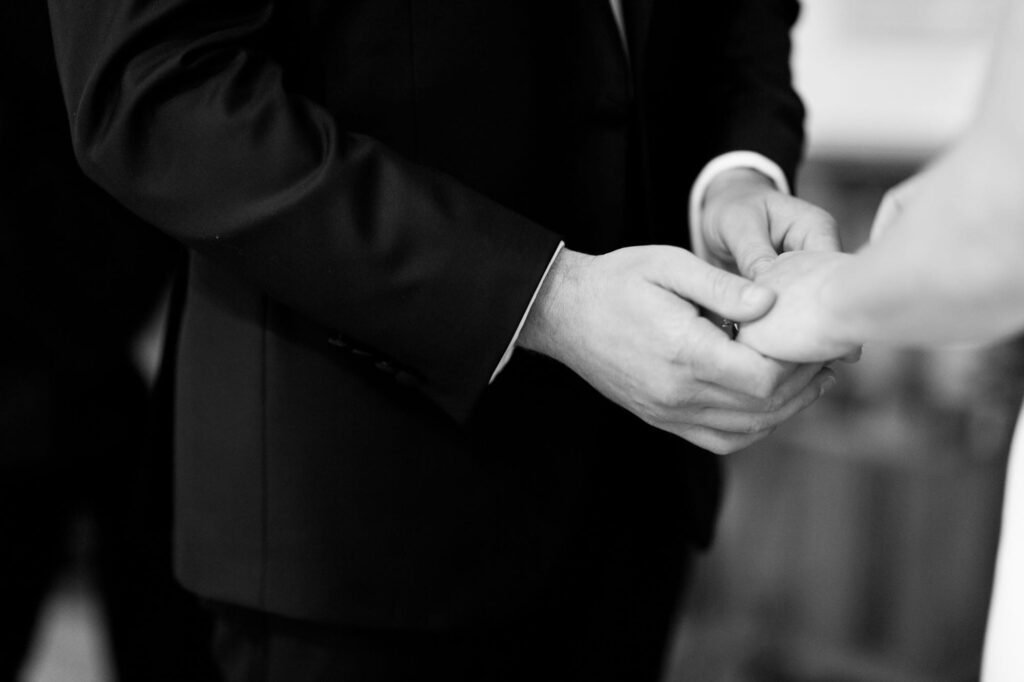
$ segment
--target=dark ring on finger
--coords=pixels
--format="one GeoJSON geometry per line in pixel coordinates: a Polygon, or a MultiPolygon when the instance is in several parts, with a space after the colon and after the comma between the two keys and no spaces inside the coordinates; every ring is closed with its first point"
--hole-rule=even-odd
{"type": "Polygon", "coordinates": [[[719,328],[723,330],[731,340],[735,340],[738,334],[739,328],[739,324],[726,318],[721,318],[719,325],[719,328]]]}

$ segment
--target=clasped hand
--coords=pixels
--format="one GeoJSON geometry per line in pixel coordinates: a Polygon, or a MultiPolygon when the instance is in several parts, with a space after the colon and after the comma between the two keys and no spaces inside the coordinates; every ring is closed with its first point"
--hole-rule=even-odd
{"type": "Polygon", "coordinates": [[[778,297],[770,312],[757,320],[741,326],[737,340],[764,355],[792,362],[821,362],[859,357],[859,345],[845,340],[838,330],[849,321],[839,319],[822,299],[831,284],[831,277],[850,255],[842,253],[792,252],[781,255],[758,276],[757,282],[772,289],[778,297]]]}
{"type": "Polygon", "coordinates": [[[731,259],[738,275],[708,263],[685,250],[669,246],[630,247],[595,257],[565,250],[559,255],[519,341],[521,345],[552,356],[574,370],[605,396],[650,424],[718,454],[734,452],[763,438],[788,419],[814,402],[836,379],[824,362],[793,363],[773,359],[731,338],[700,313],[703,308],[746,325],[766,315],[777,299],[771,288],[750,280],[756,273],[769,271],[776,258],[776,249],[810,247],[825,251],[839,249],[833,224],[824,212],[776,191],[769,185],[744,176],[735,184],[709,191],[704,232],[713,255],[720,260],[731,259]]]}
{"type": "Polygon", "coordinates": [[[769,359],[730,338],[699,312],[702,305],[741,322],[758,318],[770,308],[774,298],[769,290],[703,262],[685,250],[664,246],[631,247],[596,257],[566,252],[558,277],[572,284],[561,289],[574,292],[559,303],[559,311],[549,317],[563,321],[552,328],[553,344],[541,349],[576,371],[602,394],[649,423],[713,452],[727,454],[756,442],[818,398],[833,380],[831,371],[816,363],[799,365],[769,359]]]}

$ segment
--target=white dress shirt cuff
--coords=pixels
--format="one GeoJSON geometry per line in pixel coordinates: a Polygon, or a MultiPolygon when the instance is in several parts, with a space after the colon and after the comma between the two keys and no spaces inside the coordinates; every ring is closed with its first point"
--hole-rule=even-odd
{"type": "Polygon", "coordinates": [[[523,327],[544,282],[549,273],[554,262],[561,250],[564,246],[564,242],[560,242],[548,264],[515,331],[511,341],[490,378],[490,383],[494,380],[510,360],[523,327]]]}
{"type": "Polygon", "coordinates": [[[704,198],[708,185],[719,173],[736,168],[748,168],[758,171],[773,181],[778,189],[787,194],[791,193],[790,187],[784,172],[775,162],[758,153],[749,151],[732,151],[716,157],[706,164],[694,182],[689,198],[689,217],[691,252],[706,261],[710,261],[708,252],[700,227],[704,198]]]}

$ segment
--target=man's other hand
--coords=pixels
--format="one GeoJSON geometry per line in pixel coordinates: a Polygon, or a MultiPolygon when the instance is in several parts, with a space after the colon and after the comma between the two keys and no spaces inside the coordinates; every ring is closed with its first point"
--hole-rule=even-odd
{"type": "Polygon", "coordinates": [[[768,178],[755,170],[739,168],[721,172],[707,187],[701,212],[701,232],[711,260],[750,279],[754,279],[769,266],[779,253],[791,251],[841,251],[841,245],[834,219],[824,210],[778,190],[768,178]]]}

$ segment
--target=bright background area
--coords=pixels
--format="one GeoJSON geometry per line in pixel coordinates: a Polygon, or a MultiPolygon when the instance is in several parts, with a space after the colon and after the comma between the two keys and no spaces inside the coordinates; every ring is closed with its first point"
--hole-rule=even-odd
{"type": "MultiPolygon", "coordinates": [[[[838,367],[840,381],[830,394],[761,443],[727,459],[728,486],[716,544],[702,560],[681,624],[668,679],[708,682],[976,682],[991,583],[1008,441],[1024,384],[1024,341],[1016,339],[988,348],[915,351],[868,346],[859,364],[838,367]]],[[[982,86],[1002,0],[807,0],[795,36],[794,78],[808,108],[809,153],[798,179],[798,194],[835,215],[847,251],[862,245],[885,190],[912,174],[959,134],[971,118],[982,86]]]]}
{"type": "Polygon", "coordinates": [[[794,71],[797,85],[808,106],[808,129],[812,155],[877,161],[880,157],[917,158],[929,154],[956,135],[971,116],[990,51],[990,38],[996,25],[1003,0],[806,0],[795,35],[794,71]]]}

